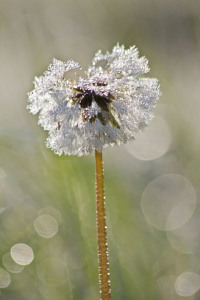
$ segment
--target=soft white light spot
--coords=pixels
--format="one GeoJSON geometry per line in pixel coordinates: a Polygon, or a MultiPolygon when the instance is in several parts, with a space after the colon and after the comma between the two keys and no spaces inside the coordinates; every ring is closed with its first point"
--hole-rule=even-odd
{"type": "Polygon", "coordinates": [[[145,217],[148,222],[155,227],[160,230],[173,230],[178,228],[184,225],[191,217],[195,209],[196,197],[194,189],[189,181],[184,177],[179,175],[171,174],[167,174],[169,175],[164,175],[157,178],[147,185],[143,193],[142,198],[142,209],[145,217]]]}
{"type": "Polygon", "coordinates": [[[1,268],[0,269],[0,288],[5,288],[9,286],[11,282],[11,278],[9,273],[5,270],[1,268]]]}
{"type": "Polygon", "coordinates": [[[182,253],[193,253],[199,254],[200,252],[200,242],[199,244],[200,236],[200,220],[198,216],[194,217],[187,223],[182,227],[176,230],[168,232],[167,234],[168,240],[173,248],[182,253]]]}
{"type": "Polygon", "coordinates": [[[178,277],[175,283],[175,289],[178,295],[183,296],[190,296],[194,294],[199,290],[200,286],[200,277],[198,274],[191,272],[185,272],[178,276],[178,277]]]}
{"type": "Polygon", "coordinates": [[[68,272],[66,264],[62,260],[58,259],[46,259],[39,264],[37,268],[38,274],[39,279],[43,281],[47,286],[56,287],[60,286],[66,283],[69,279],[68,272]]]}
{"type": "Polygon", "coordinates": [[[156,116],[153,120],[150,126],[145,129],[144,133],[137,135],[136,134],[136,139],[134,143],[128,144],[125,146],[128,152],[132,155],[138,159],[143,160],[153,160],[158,158],[162,156],[168,151],[171,141],[171,135],[169,127],[165,119],[160,116],[156,116]]]}
{"type": "Polygon", "coordinates": [[[60,212],[60,211],[55,208],[51,206],[49,206],[42,208],[38,213],[38,215],[49,215],[56,219],[56,220],[59,226],[61,224],[62,220],[62,216],[60,212]]]}
{"type": "Polygon", "coordinates": [[[10,254],[11,253],[7,253],[3,256],[2,261],[2,262],[4,266],[9,272],[14,273],[20,273],[24,268],[25,267],[16,263],[15,262],[12,258],[10,254]]]}
{"type": "Polygon", "coordinates": [[[33,261],[34,257],[33,251],[31,247],[25,244],[19,243],[20,244],[15,244],[11,249],[11,256],[14,261],[18,264],[21,265],[27,265],[31,263],[33,261]]]}
{"type": "Polygon", "coordinates": [[[38,217],[37,217],[34,223],[34,227],[36,231],[41,237],[46,238],[51,238],[56,235],[56,234],[58,231],[58,224],[55,218],[50,215],[42,215],[38,217]]]}

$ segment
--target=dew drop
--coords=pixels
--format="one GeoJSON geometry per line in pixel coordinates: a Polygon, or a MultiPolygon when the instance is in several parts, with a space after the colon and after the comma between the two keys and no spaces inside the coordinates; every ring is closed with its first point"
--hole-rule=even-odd
{"type": "Polygon", "coordinates": [[[33,251],[31,247],[25,244],[21,243],[17,244],[15,244],[11,249],[11,256],[14,261],[18,264],[24,266],[24,265],[28,265],[33,261],[34,257],[33,251]]]}
{"type": "Polygon", "coordinates": [[[178,295],[183,296],[190,296],[194,294],[199,290],[200,286],[200,276],[197,274],[193,272],[185,272],[181,274],[180,274],[176,280],[175,285],[175,289],[178,295]]]}
{"type": "Polygon", "coordinates": [[[169,174],[160,176],[148,184],[143,193],[142,198],[142,210],[146,220],[153,226],[160,230],[173,230],[178,228],[184,225],[191,217],[195,209],[196,201],[196,197],[194,189],[190,182],[184,177],[179,175],[173,174],[169,174]]]}
{"type": "Polygon", "coordinates": [[[125,147],[130,154],[137,158],[137,159],[146,161],[150,160],[154,160],[161,157],[168,151],[171,141],[171,133],[168,125],[164,118],[160,116],[156,116],[156,117],[152,122],[150,126],[146,128],[144,132],[136,137],[135,143],[127,144],[125,147]]]}
{"type": "Polygon", "coordinates": [[[3,256],[2,261],[2,262],[4,266],[9,272],[14,273],[20,273],[24,268],[24,266],[17,264],[12,258],[10,254],[11,253],[7,253],[3,256]]]}
{"type": "Polygon", "coordinates": [[[0,288],[5,288],[9,286],[11,282],[11,278],[9,273],[5,270],[1,268],[0,269],[0,288]]]}
{"type": "Polygon", "coordinates": [[[50,215],[39,215],[41,216],[37,217],[34,223],[34,227],[36,231],[38,234],[39,235],[44,238],[51,238],[56,235],[56,234],[58,231],[58,224],[56,219],[50,215]]]}
{"type": "Polygon", "coordinates": [[[172,231],[167,232],[168,241],[169,241],[172,247],[178,251],[178,252],[187,254],[188,253],[194,253],[198,255],[200,252],[200,242],[199,244],[200,236],[200,221],[198,216],[194,217],[182,227],[172,231]]]}

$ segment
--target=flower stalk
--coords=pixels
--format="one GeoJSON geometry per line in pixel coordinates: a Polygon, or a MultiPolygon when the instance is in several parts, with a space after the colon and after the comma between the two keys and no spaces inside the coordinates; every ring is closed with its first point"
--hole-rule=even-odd
{"type": "Polygon", "coordinates": [[[57,155],[76,155],[80,156],[90,154],[95,150],[96,182],[97,224],[98,246],[99,274],[101,300],[111,300],[106,224],[104,185],[102,151],[108,147],[127,143],[135,140],[135,133],[144,129],[152,119],[152,111],[160,95],[160,88],[157,79],[142,76],[149,71],[148,62],[145,57],[139,57],[138,49],[134,46],[127,49],[122,45],[117,44],[110,52],[103,53],[100,49],[95,55],[90,66],[84,73],[84,76],[80,76],[75,80],[68,78],[68,72],[73,70],[74,73],[82,69],[79,64],[71,60],[64,62],[54,59],[42,76],[35,77],[34,84],[34,88],[28,95],[28,108],[33,115],[39,113],[39,119],[38,123],[49,133],[46,143],[47,147],[52,149],[57,155]]]}
{"type": "Polygon", "coordinates": [[[106,221],[105,204],[104,181],[103,163],[102,152],[95,151],[95,162],[96,184],[96,215],[97,229],[98,247],[98,251],[99,273],[99,278],[100,288],[101,300],[110,300],[111,298],[110,280],[109,269],[108,251],[107,240],[106,221]]]}

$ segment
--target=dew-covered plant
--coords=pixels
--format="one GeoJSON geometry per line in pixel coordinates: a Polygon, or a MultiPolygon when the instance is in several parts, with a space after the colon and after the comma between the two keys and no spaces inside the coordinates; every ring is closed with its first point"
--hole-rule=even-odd
{"type": "Polygon", "coordinates": [[[84,76],[78,76],[76,80],[68,79],[68,71],[81,69],[79,64],[71,60],[65,63],[56,59],[54,59],[43,76],[35,78],[34,84],[35,88],[29,95],[28,99],[29,103],[28,108],[31,113],[35,114],[39,112],[39,124],[50,133],[46,142],[46,146],[52,149],[56,154],[75,155],[86,155],[95,152],[96,184],[97,224],[100,293],[102,300],[111,299],[106,223],[103,167],[102,150],[109,146],[120,145],[134,140],[135,133],[144,129],[152,118],[152,111],[158,98],[160,93],[157,79],[152,78],[141,77],[149,71],[148,62],[145,57],[139,58],[137,48],[134,46],[126,50],[124,47],[117,44],[113,49],[111,53],[107,52],[104,55],[100,50],[96,53],[91,66],[84,72],[84,76]]]}

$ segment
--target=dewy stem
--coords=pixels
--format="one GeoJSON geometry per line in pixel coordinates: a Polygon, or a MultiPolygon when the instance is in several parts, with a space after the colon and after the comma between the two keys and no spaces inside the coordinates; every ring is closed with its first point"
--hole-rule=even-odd
{"type": "Polygon", "coordinates": [[[98,252],[99,272],[100,292],[101,296],[101,300],[110,300],[111,298],[110,280],[109,271],[108,251],[107,240],[106,220],[105,205],[104,182],[103,161],[102,156],[102,152],[95,151],[95,160],[96,182],[96,219],[97,225],[98,247],[98,252]]]}

